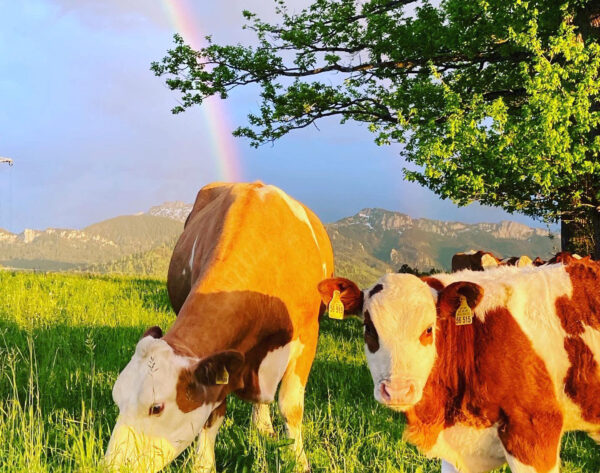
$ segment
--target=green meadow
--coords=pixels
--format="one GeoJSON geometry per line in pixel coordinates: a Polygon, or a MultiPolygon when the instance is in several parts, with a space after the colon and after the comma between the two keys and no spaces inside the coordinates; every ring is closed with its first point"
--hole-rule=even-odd
{"type": "MultiPolygon", "coordinates": [[[[0,472],[88,472],[103,471],[100,461],[118,411],[111,398],[111,388],[118,374],[128,361],[140,336],[148,326],[159,325],[166,330],[174,320],[164,281],[121,277],[100,277],[76,275],[0,272],[0,472]]],[[[403,416],[377,405],[372,396],[372,382],[365,363],[360,324],[354,320],[343,323],[323,320],[318,351],[307,390],[304,429],[306,451],[314,472],[439,472],[439,462],[426,459],[402,440],[403,416]]],[[[250,426],[250,405],[231,397],[226,420],[218,437],[216,451],[218,470],[232,472],[291,472],[295,468],[286,448],[287,442],[276,406],[272,407],[278,439],[263,439],[250,426]]],[[[597,472],[600,468],[600,448],[584,434],[570,434],[563,440],[563,472],[597,472]]],[[[168,471],[187,472],[194,471],[189,449],[169,467],[168,471]]]]}

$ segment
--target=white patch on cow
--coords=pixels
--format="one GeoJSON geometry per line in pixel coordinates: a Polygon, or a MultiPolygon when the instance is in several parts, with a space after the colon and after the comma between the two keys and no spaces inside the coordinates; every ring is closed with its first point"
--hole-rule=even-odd
{"type": "Polygon", "coordinates": [[[462,253],[458,253],[458,254],[469,255],[473,255],[477,253],[477,251],[472,249],[473,250],[470,250],[466,252],[462,253]]]}
{"type": "Polygon", "coordinates": [[[518,266],[519,268],[528,266],[533,265],[533,261],[526,255],[522,255],[518,260],[516,264],[517,268],[518,266]]]}
{"type": "Polygon", "coordinates": [[[572,257],[577,260],[581,260],[583,258],[580,255],[576,254],[572,254],[572,257]]]}
{"type": "MultiPolygon", "coordinates": [[[[364,309],[368,312],[379,337],[379,349],[373,354],[365,345],[365,352],[374,383],[374,396],[379,402],[383,402],[380,390],[380,384],[384,381],[391,384],[409,382],[415,386],[415,403],[421,398],[424,387],[435,360],[435,332],[434,343],[423,347],[419,338],[429,326],[436,325],[436,309],[434,299],[429,286],[418,278],[407,274],[390,273],[383,276],[377,283],[382,285],[384,289],[365,299],[364,309]]],[[[406,406],[393,406],[401,410],[406,406]]]]}
{"type": "Polygon", "coordinates": [[[267,403],[274,400],[277,387],[282,378],[285,371],[291,358],[295,358],[295,354],[297,350],[298,345],[303,345],[297,339],[287,344],[269,352],[262,361],[258,370],[258,378],[260,390],[260,402],[267,403]]]}
{"type": "Polygon", "coordinates": [[[454,466],[444,460],[442,460],[441,463],[441,473],[460,473],[459,471],[454,468],[454,466]]]}
{"type": "Polygon", "coordinates": [[[193,264],[195,252],[196,244],[199,237],[199,235],[197,235],[195,239],[192,247],[190,259],[189,260],[189,264],[190,270],[193,270],[193,264]]]}
{"type": "Polygon", "coordinates": [[[185,276],[186,274],[186,268],[184,267],[182,271],[182,275],[185,276]]]}
{"type": "Polygon", "coordinates": [[[299,203],[293,199],[280,189],[272,185],[268,185],[258,190],[260,192],[269,191],[273,191],[277,193],[286,203],[292,212],[299,220],[304,222],[309,228],[311,232],[317,248],[320,248],[314,229],[303,206],[299,203]]]}
{"type": "Polygon", "coordinates": [[[506,461],[504,451],[498,436],[496,426],[481,429],[458,424],[444,430],[440,433],[434,446],[426,454],[431,457],[442,458],[451,467],[448,471],[477,472],[486,472],[503,465],[506,461]]]}
{"type": "Polygon", "coordinates": [[[481,258],[481,265],[484,269],[498,266],[498,262],[497,261],[492,255],[488,254],[484,254],[481,258]]]}
{"type": "MultiPolygon", "coordinates": [[[[163,340],[147,336],[140,341],[131,360],[118,377],[113,389],[113,398],[119,409],[119,414],[106,454],[106,461],[116,467],[128,462],[138,462],[144,455],[149,456],[153,450],[169,450],[169,456],[176,456],[191,443],[201,430],[215,405],[206,404],[188,413],[182,413],[176,402],[176,386],[181,370],[188,367],[197,360],[176,355],[170,345],[163,340]],[[161,415],[150,415],[149,410],[155,404],[165,404],[161,415]],[[140,452],[140,446],[135,444],[136,439],[144,439],[144,451],[140,452]]],[[[151,470],[159,469],[167,463],[168,459],[161,465],[161,460],[153,461],[151,470]]]]}

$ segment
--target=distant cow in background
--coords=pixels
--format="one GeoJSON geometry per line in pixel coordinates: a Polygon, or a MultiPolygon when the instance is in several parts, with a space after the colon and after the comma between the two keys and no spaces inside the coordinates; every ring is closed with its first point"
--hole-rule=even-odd
{"type": "Polygon", "coordinates": [[[500,265],[505,266],[510,266],[523,267],[533,265],[533,262],[529,256],[524,255],[519,257],[513,257],[507,258],[501,261],[500,265]]]}
{"type": "Polygon", "coordinates": [[[452,272],[455,272],[467,269],[475,271],[482,271],[489,268],[496,267],[500,265],[501,260],[495,256],[490,252],[481,250],[464,253],[457,253],[452,258],[452,272]]]}
{"type": "Polygon", "coordinates": [[[275,187],[261,184],[231,184],[217,183],[206,186],[200,191],[171,259],[167,284],[172,305],[178,315],[173,325],[163,337],[159,327],[150,328],[138,343],[132,358],[115,382],[112,395],[120,411],[106,453],[106,464],[119,471],[155,472],[167,465],[198,437],[199,441],[194,471],[214,471],[214,442],[225,415],[227,394],[231,393],[254,404],[252,420],[260,432],[274,434],[268,403],[272,402],[279,384],[278,402],[299,466],[309,470],[301,435],[305,387],[316,350],[322,304],[316,287],[320,280],[333,274],[333,256],[331,244],[325,229],[313,212],[275,187]]]}
{"type": "Polygon", "coordinates": [[[318,284],[323,300],[327,304],[338,290],[346,313],[359,315],[363,319],[366,358],[373,378],[375,399],[393,409],[405,412],[407,419],[406,438],[429,456],[442,458],[442,473],[483,473],[508,462],[512,473],[559,473],[560,444],[564,431],[584,430],[596,441],[600,440],[600,277],[600,264],[586,258],[569,263],[520,268],[504,267],[488,272],[465,271],[420,279],[409,274],[386,274],[372,287],[362,291],[350,280],[339,278],[325,280],[318,284]]]}
{"type": "Polygon", "coordinates": [[[581,256],[565,251],[561,251],[548,261],[548,264],[552,264],[559,263],[568,264],[574,261],[581,260],[582,258],[581,256]]]}
{"type": "Polygon", "coordinates": [[[541,266],[547,263],[545,261],[538,256],[538,257],[535,258],[535,260],[533,260],[532,264],[537,267],[541,266]]]}

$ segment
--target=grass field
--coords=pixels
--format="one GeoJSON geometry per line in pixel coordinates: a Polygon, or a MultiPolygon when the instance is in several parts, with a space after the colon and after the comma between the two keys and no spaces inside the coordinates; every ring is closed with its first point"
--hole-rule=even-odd
{"type": "MultiPolygon", "coordinates": [[[[141,333],[152,324],[167,329],[174,320],[163,281],[144,279],[0,272],[0,472],[21,472],[102,471],[100,461],[117,413],[111,397],[112,386],[119,372],[128,362],[141,333]]],[[[314,472],[438,472],[440,462],[428,460],[402,441],[403,416],[378,406],[372,397],[372,382],[365,364],[360,325],[355,320],[342,323],[325,320],[322,325],[318,353],[307,389],[304,434],[307,454],[314,472]]],[[[230,398],[226,420],[218,437],[216,451],[218,470],[236,472],[264,471],[288,473],[294,466],[287,458],[281,420],[272,408],[279,440],[262,439],[250,427],[250,405],[230,398]]],[[[568,434],[563,443],[563,472],[597,472],[600,468],[600,448],[583,434],[568,434]]],[[[179,472],[192,471],[192,463],[186,451],[168,470],[179,472]]]]}

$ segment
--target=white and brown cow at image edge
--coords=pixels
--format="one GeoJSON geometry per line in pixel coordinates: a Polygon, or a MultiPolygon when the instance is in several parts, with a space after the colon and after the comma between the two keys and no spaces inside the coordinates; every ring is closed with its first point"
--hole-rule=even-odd
{"type": "Polygon", "coordinates": [[[502,267],[484,272],[466,271],[421,279],[409,274],[386,274],[370,289],[362,291],[351,281],[339,278],[324,280],[318,285],[324,301],[328,304],[334,290],[339,290],[346,312],[360,314],[364,322],[365,352],[374,383],[375,400],[405,413],[407,419],[406,438],[428,456],[442,459],[442,472],[476,473],[488,471],[507,462],[513,473],[558,472],[560,441],[564,431],[583,430],[596,440],[600,439],[600,281],[600,264],[587,259],[566,264],[522,268],[502,267]],[[473,313],[472,324],[457,325],[456,312],[466,303],[473,313]]]}
{"type": "Polygon", "coordinates": [[[277,188],[260,183],[246,184],[215,183],[201,189],[172,256],[168,276],[168,292],[178,318],[164,336],[158,327],[150,328],[139,342],[131,359],[114,384],[113,399],[120,409],[104,459],[111,468],[142,472],[160,470],[198,438],[194,467],[196,471],[209,471],[215,468],[214,445],[217,432],[224,419],[227,394],[232,393],[254,404],[252,417],[254,425],[263,433],[274,434],[269,406],[280,383],[278,402],[299,468],[308,469],[301,433],[305,387],[316,350],[322,301],[316,288],[319,281],[333,274],[333,256],[330,241],[322,224],[312,212],[277,188]]]}

